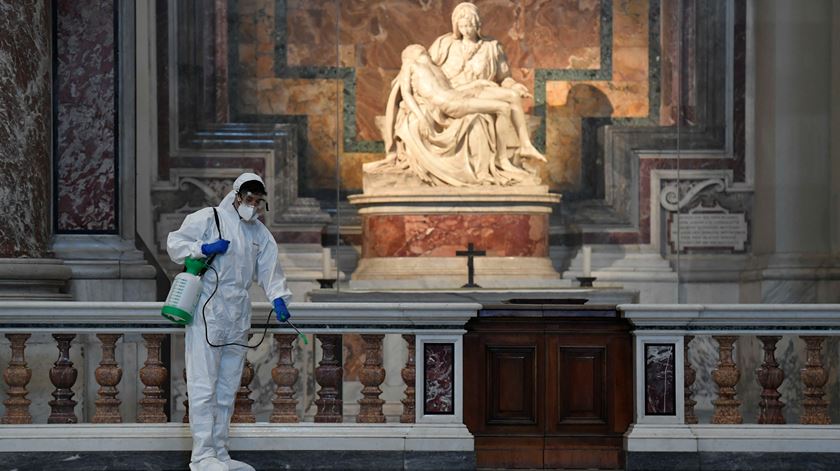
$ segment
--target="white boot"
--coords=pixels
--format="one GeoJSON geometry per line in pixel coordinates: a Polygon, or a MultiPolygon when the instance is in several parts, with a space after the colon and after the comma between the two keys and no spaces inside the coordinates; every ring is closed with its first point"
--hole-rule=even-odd
{"type": "Polygon", "coordinates": [[[230,459],[222,462],[228,466],[229,471],[256,471],[255,468],[248,464],[241,461],[230,459]]]}
{"type": "Polygon", "coordinates": [[[228,465],[220,461],[214,457],[208,457],[196,463],[190,463],[189,467],[191,471],[229,471],[228,465]]]}

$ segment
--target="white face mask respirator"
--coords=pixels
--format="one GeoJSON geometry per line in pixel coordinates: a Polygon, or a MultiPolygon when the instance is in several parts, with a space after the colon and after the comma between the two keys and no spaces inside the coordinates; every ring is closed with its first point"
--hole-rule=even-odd
{"type": "Polygon", "coordinates": [[[248,205],[241,201],[238,206],[237,211],[240,217],[246,222],[250,222],[256,219],[257,213],[256,207],[248,205]]]}

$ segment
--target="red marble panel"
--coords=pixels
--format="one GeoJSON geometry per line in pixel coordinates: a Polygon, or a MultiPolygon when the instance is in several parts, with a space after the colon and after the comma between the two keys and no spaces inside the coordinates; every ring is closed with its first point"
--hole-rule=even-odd
{"type": "Polygon", "coordinates": [[[356,67],[378,67],[388,69],[399,69],[401,64],[401,51],[409,44],[418,43],[428,47],[435,38],[449,31],[449,13],[455,3],[449,6],[447,1],[420,2],[405,0],[357,0],[341,2],[341,44],[356,45],[356,67]]]}
{"type": "Polygon", "coordinates": [[[640,0],[613,0],[613,35],[615,47],[642,46],[647,46],[648,42],[648,2],[640,0]]]}
{"type": "Polygon", "coordinates": [[[386,215],[363,215],[363,257],[380,257],[455,256],[456,251],[465,249],[472,242],[477,250],[486,250],[488,256],[523,256],[544,257],[548,255],[548,216],[543,214],[473,214],[386,215]]]}
{"type": "Polygon", "coordinates": [[[115,23],[115,6],[112,0],[59,0],[56,4],[56,81],[55,98],[58,126],[56,138],[58,151],[55,160],[57,183],[57,232],[117,232],[116,145],[115,23]]]}
{"type": "MultiPolygon", "coordinates": [[[[570,68],[583,69],[597,69],[600,65],[600,18],[601,2],[597,0],[582,1],[576,0],[526,0],[518,15],[524,16],[521,34],[523,41],[510,41],[510,50],[508,54],[513,64],[535,68],[564,69],[570,68]],[[519,56],[520,50],[523,55],[519,56]]],[[[514,35],[510,33],[500,37],[514,39],[514,35]]],[[[509,44],[505,41],[506,51],[509,44]]]]}
{"type": "Polygon", "coordinates": [[[287,63],[291,66],[321,66],[334,67],[338,66],[337,43],[339,26],[335,2],[329,1],[319,2],[289,2],[286,13],[287,33],[287,63]]]}
{"type": "Polygon", "coordinates": [[[448,343],[425,343],[423,352],[424,370],[423,384],[424,388],[424,414],[453,414],[455,410],[454,362],[454,344],[448,343]]]}

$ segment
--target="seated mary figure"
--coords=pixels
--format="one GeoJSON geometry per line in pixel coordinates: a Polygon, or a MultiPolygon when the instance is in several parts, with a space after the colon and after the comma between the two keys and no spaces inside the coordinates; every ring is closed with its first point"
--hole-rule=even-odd
{"type": "Polygon", "coordinates": [[[452,13],[453,32],[439,37],[428,50],[429,68],[420,73],[443,74],[435,93],[406,85],[418,70],[413,66],[415,55],[403,56],[403,68],[392,86],[382,130],[386,148],[386,159],[363,166],[366,174],[406,172],[417,178],[426,186],[538,185],[539,178],[521,165],[524,160],[533,159],[544,161],[544,157],[531,146],[518,98],[529,96],[527,88],[513,79],[503,51],[497,41],[480,36],[480,21],[477,8],[472,3],[461,3],[452,13]],[[482,107],[477,99],[501,100],[509,105],[488,103],[482,107]],[[451,106],[452,97],[469,98],[469,101],[457,100],[459,106],[451,106]],[[434,93],[448,97],[439,103],[432,99],[434,93]]]}

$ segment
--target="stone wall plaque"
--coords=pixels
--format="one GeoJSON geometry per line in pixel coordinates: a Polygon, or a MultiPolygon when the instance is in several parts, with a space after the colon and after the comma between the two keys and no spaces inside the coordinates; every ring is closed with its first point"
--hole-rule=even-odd
{"type": "Polygon", "coordinates": [[[669,243],[672,252],[680,251],[684,252],[691,249],[716,249],[731,250],[735,252],[744,252],[746,242],[748,238],[748,225],[745,213],[718,213],[696,212],[694,213],[672,213],[669,218],[669,243]]]}

